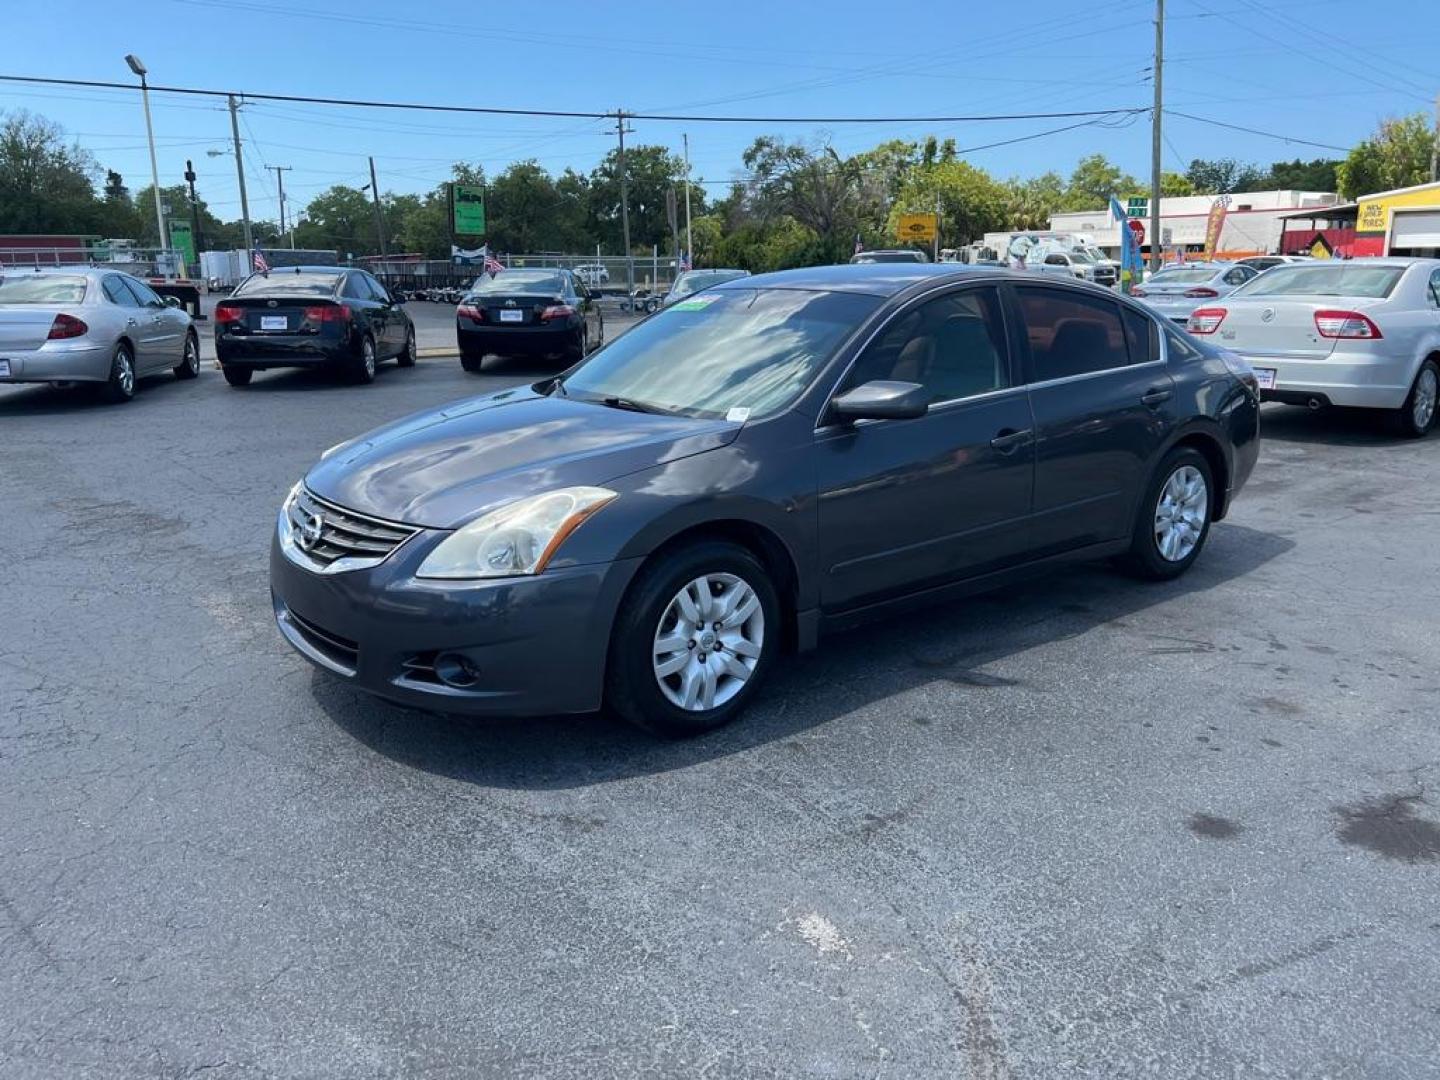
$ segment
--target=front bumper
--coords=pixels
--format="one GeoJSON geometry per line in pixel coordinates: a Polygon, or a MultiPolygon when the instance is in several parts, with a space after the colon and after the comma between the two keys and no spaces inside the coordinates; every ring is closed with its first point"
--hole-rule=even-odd
{"type": "Polygon", "coordinates": [[[0,383],[55,382],[103,382],[108,380],[114,353],[114,346],[83,342],[48,341],[38,349],[22,351],[6,351],[0,348],[0,360],[8,361],[9,376],[0,376],[0,383]]]}
{"type": "Polygon", "coordinates": [[[1274,389],[1262,390],[1262,400],[1302,403],[1311,397],[1336,406],[1370,408],[1391,410],[1403,407],[1409,394],[1418,365],[1414,358],[1391,358],[1382,354],[1345,352],[1338,348],[1326,357],[1277,356],[1237,350],[1253,368],[1271,369],[1276,372],[1274,389]]]}
{"type": "Polygon", "coordinates": [[[457,324],[457,342],[462,351],[477,354],[549,354],[575,348],[581,342],[583,324],[566,322],[539,323],[511,326],[490,323],[476,324],[461,320],[457,324]]]}
{"type": "Polygon", "coordinates": [[[549,570],[539,575],[469,583],[417,580],[414,571],[445,533],[423,529],[376,567],[323,575],[296,564],[283,551],[278,532],[271,545],[270,578],[274,612],[280,632],[295,649],[316,665],[368,692],[401,704],[431,711],[479,715],[529,716],[588,712],[600,708],[611,627],[617,607],[641,559],[549,570]],[[435,671],[437,655],[459,653],[477,674],[471,686],[448,686],[435,671]]]}

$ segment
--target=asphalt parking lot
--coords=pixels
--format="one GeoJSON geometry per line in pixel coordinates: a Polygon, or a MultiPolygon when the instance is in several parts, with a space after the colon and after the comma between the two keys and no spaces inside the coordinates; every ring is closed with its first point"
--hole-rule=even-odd
{"type": "Polygon", "coordinates": [[[0,390],[0,611],[0,1076],[23,1077],[863,1077],[1433,1077],[1440,1049],[1440,639],[1434,559],[1440,438],[1401,443],[1367,418],[1267,407],[1261,465],[1191,576],[1145,586],[1097,566],[835,638],[789,665],[741,724],[695,741],[663,744],[606,719],[480,722],[408,712],[354,693],[293,655],[272,626],[265,565],[275,512],[286,491],[326,446],[405,412],[539,375],[544,366],[512,362],[466,377],[453,357],[382,369],[371,387],[344,386],[310,373],[270,372],[234,392],[208,364],[197,382],[154,379],[122,408],[39,387],[0,390]]]}

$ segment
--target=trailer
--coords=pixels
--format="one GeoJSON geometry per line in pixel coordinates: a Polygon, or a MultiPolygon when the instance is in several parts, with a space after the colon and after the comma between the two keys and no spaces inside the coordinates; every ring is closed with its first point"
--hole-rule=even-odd
{"type": "Polygon", "coordinates": [[[18,236],[0,236],[0,268],[106,267],[127,273],[146,282],[161,297],[175,297],[194,318],[203,319],[201,297],[204,290],[201,282],[189,278],[181,255],[178,251],[139,247],[132,239],[101,239],[92,237],[18,236]]]}
{"type": "MultiPolygon", "coordinates": [[[[242,249],[206,251],[200,254],[201,274],[211,292],[229,292],[253,272],[253,253],[242,249]]],[[[320,249],[258,248],[270,268],[301,266],[335,266],[340,264],[337,251],[320,249]]]]}

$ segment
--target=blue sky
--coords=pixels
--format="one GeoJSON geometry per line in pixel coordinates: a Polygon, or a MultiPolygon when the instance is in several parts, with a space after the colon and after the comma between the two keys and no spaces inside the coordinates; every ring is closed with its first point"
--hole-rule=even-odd
{"type": "MultiPolygon", "coordinates": [[[[827,2],[611,2],[497,4],[481,0],[144,0],[121,7],[93,0],[7,0],[7,74],[130,80],[123,54],[140,54],[157,84],[343,97],[526,108],[787,116],[963,115],[1148,106],[1154,0],[1079,0],[827,2]]],[[[1345,0],[1168,0],[1166,106],[1215,120],[1344,147],[1367,135],[1383,117],[1431,109],[1440,84],[1440,4],[1430,0],[1368,0],[1361,15],[1345,0]]],[[[479,161],[493,174],[515,159],[534,158],[549,169],[590,169],[615,142],[604,121],[426,114],[256,102],[242,110],[253,216],[277,217],[273,175],[261,166],[284,164],[292,211],[332,183],[365,184],[368,153],[376,157],[383,190],[422,191],[446,178],[453,159],[479,161]]],[[[713,124],[637,121],[633,140],[679,146],[688,131],[695,175],[720,181],[740,171],[739,153],[759,133],[829,138],[843,155],[887,138],[954,137],[962,148],[1035,134],[1064,120],[938,125],[713,124]]],[[[136,189],[150,179],[138,93],[0,84],[0,110],[27,109],[53,118],[136,189]]],[[[202,195],[224,219],[239,216],[233,160],[205,154],[229,146],[229,120],[223,102],[152,94],[163,184],[180,181],[186,156],[195,159],[202,195]]],[[[1084,154],[1101,151],[1139,177],[1149,173],[1149,116],[1121,127],[1094,126],[966,155],[998,177],[1068,169],[1084,154]]],[[[1330,151],[1171,117],[1166,128],[1165,168],[1179,170],[1194,156],[1260,161],[1331,155],[1330,151]]]]}

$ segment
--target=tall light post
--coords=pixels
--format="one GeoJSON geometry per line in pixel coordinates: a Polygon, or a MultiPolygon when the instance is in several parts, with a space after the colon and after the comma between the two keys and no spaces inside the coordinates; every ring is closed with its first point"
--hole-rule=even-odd
{"type": "Polygon", "coordinates": [[[168,265],[170,246],[164,213],[159,181],[157,158],[148,95],[147,68],[135,54],[127,54],[124,59],[133,73],[140,78],[143,108],[144,112],[152,173],[152,182],[161,250],[166,253],[167,271],[171,270],[168,265]]]}

